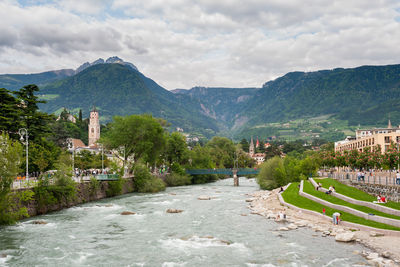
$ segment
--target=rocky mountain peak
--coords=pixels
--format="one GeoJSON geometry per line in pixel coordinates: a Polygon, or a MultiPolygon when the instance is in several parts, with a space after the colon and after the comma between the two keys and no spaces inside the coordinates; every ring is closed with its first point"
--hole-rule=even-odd
{"type": "Polygon", "coordinates": [[[78,73],[89,67],[99,64],[121,64],[127,66],[136,71],[138,71],[137,67],[133,64],[132,63],[123,61],[122,59],[116,56],[112,56],[114,57],[110,57],[106,60],[105,60],[102,58],[100,58],[92,62],[93,63],[86,62],[77,68],[75,72],[78,73]]]}

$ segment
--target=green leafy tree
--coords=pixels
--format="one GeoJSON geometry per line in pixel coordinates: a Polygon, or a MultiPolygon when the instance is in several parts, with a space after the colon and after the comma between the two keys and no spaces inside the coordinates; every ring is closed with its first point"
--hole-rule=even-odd
{"type": "MultiPolygon", "coordinates": [[[[0,224],[11,224],[24,217],[28,217],[27,209],[20,206],[23,195],[11,192],[11,188],[13,181],[17,176],[20,171],[19,166],[22,160],[22,147],[19,142],[11,140],[8,135],[4,133],[0,135],[0,224]]],[[[23,200],[28,200],[33,196],[30,194],[30,198],[26,195],[23,200]]],[[[28,189],[27,194],[32,193],[28,189]]]]}
{"type": "Polygon", "coordinates": [[[234,164],[234,161],[236,148],[233,142],[229,139],[225,137],[221,137],[215,136],[206,144],[206,147],[210,148],[209,153],[210,151],[210,155],[218,168],[232,168],[234,164]]]}
{"type": "Polygon", "coordinates": [[[188,160],[184,159],[186,158],[188,149],[186,144],[185,137],[181,134],[177,132],[172,132],[169,136],[167,140],[165,155],[168,163],[171,165],[172,163],[185,164],[183,163],[188,160]]]}
{"type": "Polygon", "coordinates": [[[166,139],[163,128],[160,124],[158,120],[149,115],[145,114],[146,115],[132,115],[123,117],[119,116],[114,117],[114,121],[109,124],[107,134],[100,140],[110,149],[117,149],[121,147],[125,147],[125,152],[126,158],[132,156],[135,161],[141,159],[147,163],[154,164],[164,150],[166,143],[166,139]]]}
{"type": "Polygon", "coordinates": [[[262,189],[270,190],[276,188],[280,186],[286,185],[287,181],[286,176],[286,171],[284,166],[283,161],[280,157],[274,157],[265,162],[261,165],[261,169],[260,172],[257,177],[257,181],[262,189]]]}

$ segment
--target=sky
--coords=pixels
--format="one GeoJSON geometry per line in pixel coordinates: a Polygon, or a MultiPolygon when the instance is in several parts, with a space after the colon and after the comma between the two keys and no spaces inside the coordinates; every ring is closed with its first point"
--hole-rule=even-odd
{"type": "Polygon", "coordinates": [[[400,0],[394,0],[176,0],[61,0],[57,1],[39,0],[0,0],[0,73],[34,73],[65,68],[74,69],[87,61],[117,56],[136,65],[141,72],[168,90],[179,88],[188,89],[195,86],[217,87],[260,87],[266,82],[292,71],[311,71],[341,67],[347,68],[365,65],[400,64],[400,0]]]}

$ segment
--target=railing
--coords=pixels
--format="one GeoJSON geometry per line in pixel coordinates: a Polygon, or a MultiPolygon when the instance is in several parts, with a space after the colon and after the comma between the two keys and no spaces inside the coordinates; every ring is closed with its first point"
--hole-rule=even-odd
{"type": "MultiPolygon", "coordinates": [[[[216,174],[233,175],[233,170],[235,169],[230,168],[228,169],[190,169],[186,170],[186,173],[192,175],[199,175],[212,174],[216,174]]],[[[259,173],[259,169],[241,168],[235,170],[237,170],[237,175],[244,175],[257,174],[259,173]]]]}
{"type": "Polygon", "coordinates": [[[351,181],[352,183],[369,184],[376,184],[390,186],[400,186],[400,181],[396,177],[396,173],[378,172],[366,172],[364,178],[360,177],[356,172],[321,172],[321,176],[324,177],[334,178],[335,179],[345,181],[351,181]]]}

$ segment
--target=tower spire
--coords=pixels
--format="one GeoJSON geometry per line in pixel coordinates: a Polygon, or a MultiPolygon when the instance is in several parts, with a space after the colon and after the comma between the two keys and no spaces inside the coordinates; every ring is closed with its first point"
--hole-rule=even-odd
{"type": "Polygon", "coordinates": [[[390,130],[392,127],[390,119],[390,112],[389,114],[388,127],[390,130]]]}

